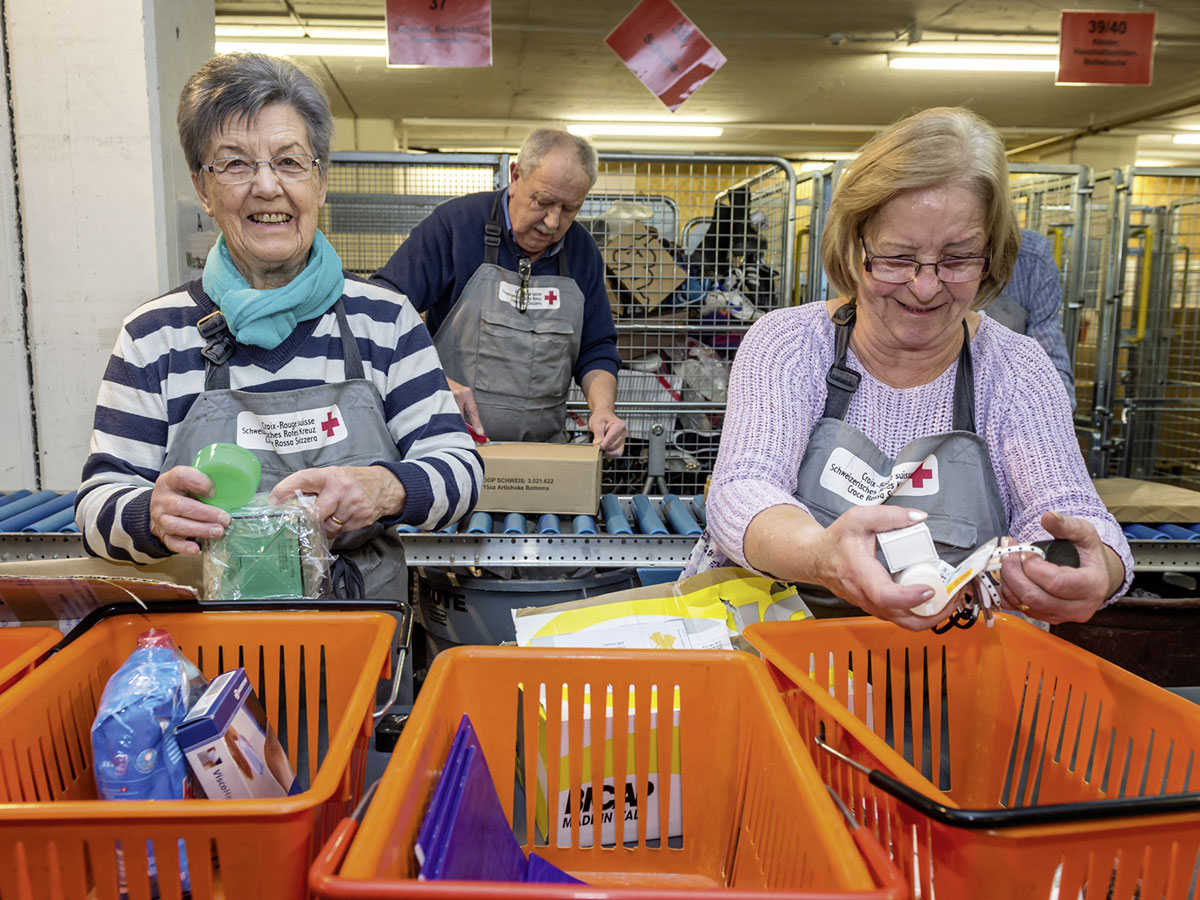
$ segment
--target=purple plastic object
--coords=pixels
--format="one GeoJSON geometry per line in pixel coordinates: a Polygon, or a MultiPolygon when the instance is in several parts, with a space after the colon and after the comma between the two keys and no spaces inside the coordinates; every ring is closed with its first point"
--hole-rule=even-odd
{"type": "Polygon", "coordinates": [[[572,884],[587,884],[572,876],[553,864],[545,860],[536,853],[531,851],[529,855],[525,879],[525,883],[572,884]]]}

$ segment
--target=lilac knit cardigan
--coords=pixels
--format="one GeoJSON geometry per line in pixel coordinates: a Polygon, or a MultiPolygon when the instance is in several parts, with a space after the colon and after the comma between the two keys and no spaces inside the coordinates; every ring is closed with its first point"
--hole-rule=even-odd
{"type": "MultiPolygon", "coordinates": [[[[834,329],[823,302],[769,312],[747,332],[733,363],[720,448],[709,489],[706,539],[686,571],[730,562],[745,566],[744,537],[751,520],[762,510],[782,504],[804,507],[793,497],[796,475],[812,429],[822,414],[826,398],[825,376],[834,356],[834,329]]],[[[1132,576],[1132,556],[1121,528],[1101,502],[1090,479],[1074,435],[1070,409],[1062,381],[1038,342],[1014,333],[984,315],[971,344],[975,375],[976,429],[986,442],[1012,536],[1022,541],[1050,538],[1038,521],[1044,511],[1054,510],[1091,521],[1103,542],[1119,554],[1127,575],[1116,597],[1127,589],[1132,576]]],[[[892,388],[869,375],[850,349],[846,364],[863,375],[844,418],[893,458],[903,446],[918,437],[951,430],[956,363],[928,384],[906,389],[892,388]]]]}

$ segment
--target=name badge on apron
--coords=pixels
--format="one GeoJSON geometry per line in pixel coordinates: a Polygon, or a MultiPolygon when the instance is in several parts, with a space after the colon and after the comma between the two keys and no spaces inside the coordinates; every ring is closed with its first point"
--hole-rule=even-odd
{"type": "Polygon", "coordinates": [[[891,496],[924,496],[937,494],[940,487],[938,456],[930,454],[924,460],[896,463],[889,473],[879,473],[866,461],[844,447],[834,447],[821,473],[819,481],[821,486],[856,505],[879,505],[891,496]]]}
{"type": "MultiPolygon", "coordinates": [[[[527,286],[525,290],[528,301],[527,309],[535,309],[554,310],[560,308],[561,298],[559,290],[554,287],[543,287],[527,286]]],[[[521,291],[520,286],[504,282],[498,282],[498,296],[501,301],[519,309],[518,298],[521,291]]]]}
{"type": "Polygon", "coordinates": [[[237,443],[245,448],[275,451],[278,455],[316,449],[338,443],[348,438],[348,430],[338,405],[273,415],[258,415],[246,410],[238,411],[236,418],[237,443]]]}

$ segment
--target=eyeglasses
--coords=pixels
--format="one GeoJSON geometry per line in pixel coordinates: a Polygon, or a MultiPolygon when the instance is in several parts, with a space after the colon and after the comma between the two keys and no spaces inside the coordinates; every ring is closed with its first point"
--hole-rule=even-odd
{"type": "Polygon", "coordinates": [[[238,184],[248,182],[254,178],[260,165],[268,165],[280,180],[293,181],[302,181],[308,178],[314,170],[320,167],[320,159],[306,154],[280,154],[268,160],[256,160],[244,157],[227,157],[213,159],[211,163],[200,168],[210,172],[219,183],[228,184],[238,184]]]}
{"type": "Polygon", "coordinates": [[[903,284],[916,280],[924,267],[932,267],[937,278],[947,284],[968,282],[978,279],[987,271],[990,264],[990,255],[965,257],[951,257],[931,263],[921,263],[915,260],[901,257],[872,256],[865,243],[865,239],[859,238],[863,250],[865,270],[878,280],[886,283],[903,284]]]}
{"type": "Polygon", "coordinates": [[[521,256],[518,261],[518,271],[520,282],[518,290],[516,306],[519,312],[524,313],[528,310],[530,298],[529,283],[531,275],[532,261],[527,256],[521,256]]]}

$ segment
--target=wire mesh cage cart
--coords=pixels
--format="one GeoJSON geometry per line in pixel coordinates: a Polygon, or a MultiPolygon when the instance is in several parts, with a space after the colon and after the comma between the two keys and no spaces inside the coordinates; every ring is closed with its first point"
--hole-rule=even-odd
{"type": "Polygon", "coordinates": [[[1095,413],[1088,455],[1095,474],[1122,476],[1169,483],[1194,489],[1200,486],[1200,392],[1197,331],[1200,320],[1200,273],[1195,256],[1200,246],[1200,169],[1126,169],[1097,176],[1091,207],[1095,230],[1087,245],[1095,289],[1080,327],[1081,343],[1087,327],[1095,331],[1094,345],[1084,360],[1091,370],[1095,413]]]}

